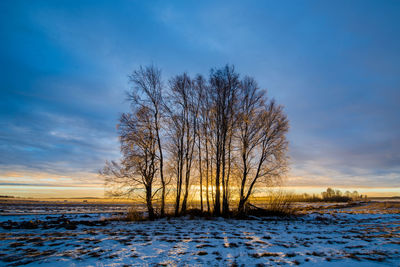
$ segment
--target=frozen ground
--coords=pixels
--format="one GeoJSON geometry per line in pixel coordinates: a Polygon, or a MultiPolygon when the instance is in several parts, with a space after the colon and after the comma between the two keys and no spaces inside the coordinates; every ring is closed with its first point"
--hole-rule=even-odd
{"type": "Polygon", "coordinates": [[[140,222],[104,221],[104,214],[69,214],[64,217],[57,215],[39,215],[1,216],[0,241],[0,265],[9,266],[19,265],[36,266],[130,266],[176,265],[181,266],[242,266],[296,265],[363,266],[400,266],[400,213],[359,213],[349,210],[342,209],[337,211],[311,212],[293,219],[282,219],[274,218],[246,220],[222,219],[208,219],[184,217],[175,219],[140,222]]]}
{"type": "Polygon", "coordinates": [[[14,203],[0,202],[0,216],[9,215],[38,215],[43,214],[47,215],[54,214],[77,214],[81,213],[85,214],[98,213],[108,213],[125,212],[128,206],[127,204],[116,204],[82,203],[52,203],[46,202],[30,203],[18,202],[14,203]]]}

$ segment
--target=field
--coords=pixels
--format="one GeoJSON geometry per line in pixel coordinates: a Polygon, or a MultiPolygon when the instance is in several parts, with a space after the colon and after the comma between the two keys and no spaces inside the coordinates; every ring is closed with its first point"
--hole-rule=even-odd
{"type": "Polygon", "coordinates": [[[130,222],[116,219],[124,217],[128,204],[96,203],[26,202],[8,202],[0,204],[0,265],[5,266],[27,265],[54,266],[149,266],[157,265],[200,266],[206,265],[217,266],[320,265],[337,266],[400,266],[400,202],[379,202],[375,201],[353,205],[324,204],[300,205],[297,216],[286,218],[269,217],[265,218],[254,217],[244,220],[213,218],[199,218],[192,216],[164,219],[153,221],[130,222]]]}

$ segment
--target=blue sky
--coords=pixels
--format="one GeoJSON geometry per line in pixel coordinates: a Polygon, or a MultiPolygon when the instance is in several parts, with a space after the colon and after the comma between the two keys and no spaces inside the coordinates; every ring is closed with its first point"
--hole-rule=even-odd
{"type": "Polygon", "coordinates": [[[241,74],[255,77],[268,93],[284,106],[290,120],[291,128],[289,136],[290,144],[291,170],[286,181],[288,186],[315,186],[400,188],[400,76],[400,1],[25,1],[0,1],[0,58],[1,62],[0,115],[0,194],[39,195],[56,189],[70,194],[74,188],[86,188],[85,194],[102,195],[102,181],[95,175],[105,161],[120,157],[115,125],[120,113],[128,110],[129,106],[125,99],[125,91],[129,89],[128,74],[140,65],[155,64],[162,68],[164,78],[183,72],[208,74],[210,68],[233,63],[241,74]]]}

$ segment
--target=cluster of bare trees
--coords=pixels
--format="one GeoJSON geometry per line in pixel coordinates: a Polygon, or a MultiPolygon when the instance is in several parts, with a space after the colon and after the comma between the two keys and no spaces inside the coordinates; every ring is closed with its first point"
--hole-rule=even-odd
{"type": "Polygon", "coordinates": [[[161,78],[161,71],[153,66],[141,67],[132,73],[130,80],[133,86],[128,96],[132,106],[132,111],[121,115],[118,127],[121,145],[122,159],[118,162],[107,162],[101,173],[105,178],[106,184],[114,196],[142,196],[145,200],[150,218],[166,214],[166,203],[173,203],[175,215],[184,214],[189,206],[189,202],[196,198],[200,203],[200,209],[217,215],[228,215],[232,209],[243,212],[250,196],[259,188],[271,186],[285,173],[287,166],[287,142],[288,120],[281,107],[272,100],[267,99],[265,91],[260,89],[254,79],[249,77],[240,78],[231,65],[211,70],[208,80],[200,74],[193,78],[186,73],[173,77],[165,84],[161,78]],[[154,208],[155,202],[159,208],[157,215],[154,208]]]}

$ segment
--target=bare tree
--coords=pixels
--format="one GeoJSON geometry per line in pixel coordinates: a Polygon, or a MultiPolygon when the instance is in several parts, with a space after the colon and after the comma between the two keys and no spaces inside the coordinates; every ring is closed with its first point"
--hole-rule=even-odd
{"type": "MultiPolygon", "coordinates": [[[[204,201],[203,199],[204,195],[203,186],[205,177],[205,193],[207,208],[207,212],[211,211],[209,186],[212,185],[210,180],[212,176],[212,167],[211,158],[212,154],[211,149],[212,143],[211,138],[212,126],[210,122],[210,117],[214,107],[211,100],[210,87],[207,83],[206,79],[202,76],[198,75],[195,80],[196,105],[198,109],[196,113],[197,115],[196,133],[197,139],[198,165],[200,182],[199,180],[200,190],[200,208],[203,212],[204,201]]],[[[211,187],[212,191],[213,187],[211,187]]]]}
{"type": "Polygon", "coordinates": [[[120,136],[121,150],[123,157],[120,164],[113,162],[108,162],[100,173],[106,178],[106,184],[118,187],[114,194],[125,195],[130,195],[138,189],[144,188],[145,194],[145,198],[148,214],[150,219],[154,218],[155,214],[152,200],[159,189],[154,190],[155,179],[158,168],[157,147],[157,139],[151,110],[145,106],[143,106],[137,109],[135,113],[126,113],[122,114],[118,128],[120,136]]]}
{"type": "Polygon", "coordinates": [[[168,111],[172,123],[170,123],[172,135],[171,137],[172,141],[175,146],[173,150],[176,152],[177,166],[177,174],[176,178],[177,182],[175,208],[175,213],[176,215],[180,213],[179,208],[181,205],[181,212],[184,213],[187,207],[187,202],[189,194],[190,180],[192,168],[193,158],[195,147],[197,130],[197,119],[198,107],[194,90],[194,86],[193,82],[185,72],[183,75],[179,75],[170,80],[170,99],[168,111]],[[182,187],[184,185],[184,190],[182,196],[182,187]],[[182,204],[180,202],[182,198],[182,204]]]}
{"type": "MultiPolygon", "coordinates": [[[[205,124],[204,120],[206,112],[204,108],[204,104],[206,93],[206,82],[203,76],[198,75],[194,82],[194,88],[196,93],[196,97],[195,101],[198,102],[195,104],[196,108],[195,114],[197,122],[196,125],[196,132],[198,143],[197,141],[198,161],[199,174],[200,196],[200,210],[203,211],[203,171],[202,147],[202,139],[204,139],[203,132],[205,124]]],[[[207,189],[206,189],[208,195],[208,167],[206,168],[207,174],[206,173],[207,180],[207,189]]],[[[207,194],[208,212],[209,210],[208,196],[207,194]]]]}
{"type": "Polygon", "coordinates": [[[180,208],[180,204],[182,192],[183,179],[184,165],[184,155],[185,143],[184,141],[185,125],[183,121],[183,114],[176,114],[174,110],[169,110],[168,130],[168,134],[170,138],[170,142],[168,146],[169,151],[171,156],[169,160],[173,174],[171,175],[175,176],[176,185],[175,188],[175,216],[179,215],[180,208]]]}
{"type": "Polygon", "coordinates": [[[287,145],[286,134],[288,130],[288,122],[281,106],[276,105],[274,101],[266,101],[265,92],[259,89],[256,82],[250,78],[246,78],[241,82],[239,98],[239,106],[238,125],[239,131],[238,135],[240,152],[240,160],[238,164],[242,173],[240,183],[239,203],[238,208],[239,213],[243,212],[246,203],[249,197],[252,193],[257,182],[272,182],[274,178],[278,177],[286,171],[287,163],[286,153],[287,149],[287,145]]]}
{"type": "Polygon", "coordinates": [[[152,65],[153,66],[141,67],[130,75],[130,80],[134,85],[134,89],[129,94],[130,99],[132,100],[133,104],[141,106],[146,105],[154,119],[152,121],[156,137],[158,149],[158,156],[162,188],[161,197],[161,208],[160,210],[161,216],[165,216],[166,181],[164,175],[164,158],[160,132],[161,130],[161,114],[163,111],[163,86],[161,78],[161,70],[152,65]]]}
{"type": "Polygon", "coordinates": [[[223,213],[226,214],[229,212],[228,196],[229,180],[226,179],[228,173],[226,167],[229,139],[229,135],[233,125],[235,112],[234,111],[234,107],[236,99],[236,93],[239,86],[239,75],[234,71],[234,67],[226,66],[223,69],[212,70],[210,77],[210,82],[211,92],[214,109],[211,117],[214,122],[215,130],[214,128],[215,148],[216,152],[215,159],[216,170],[215,179],[215,194],[214,213],[218,216],[221,212],[221,199],[220,186],[222,182],[223,213]]]}

